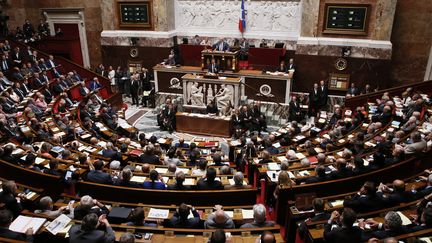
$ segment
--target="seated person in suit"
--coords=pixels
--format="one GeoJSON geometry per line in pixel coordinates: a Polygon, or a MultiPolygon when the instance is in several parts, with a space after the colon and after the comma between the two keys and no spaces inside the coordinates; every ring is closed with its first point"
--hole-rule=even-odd
{"type": "Polygon", "coordinates": [[[332,171],[329,176],[333,179],[337,179],[344,178],[354,175],[353,174],[352,170],[347,168],[347,164],[346,160],[342,158],[338,158],[336,161],[336,171],[332,171]]]}
{"type": "Polygon", "coordinates": [[[168,185],[167,189],[170,190],[187,190],[192,189],[190,188],[192,187],[183,185],[183,184],[185,180],[185,176],[184,172],[179,170],[175,172],[175,183],[170,185],[168,185]]]}
{"type": "Polygon", "coordinates": [[[10,210],[13,214],[14,218],[18,216],[21,213],[22,209],[21,200],[26,199],[20,194],[18,194],[17,190],[17,186],[15,182],[13,181],[7,181],[2,183],[2,190],[0,193],[0,203],[3,203],[6,209],[10,210]]]}
{"type": "Polygon", "coordinates": [[[69,241],[70,243],[91,242],[99,242],[110,243],[115,241],[115,236],[113,231],[107,219],[106,220],[106,215],[102,215],[98,217],[96,214],[92,213],[85,216],[82,221],[81,225],[75,225],[69,229],[69,235],[70,236],[69,241]],[[104,226],[104,231],[96,229],[100,226],[104,226]]]}
{"type": "Polygon", "coordinates": [[[243,224],[240,228],[253,228],[270,227],[274,226],[275,223],[272,221],[267,221],[266,218],[266,209],[264,205],[260,204],[255,204],[253,207],[253,215],[254,221],[251,223],[247,223],[243,224]]]}
{"type": "Polygon", "coordinates": [[[144,153],[140,155],[140,162],[143,163],[156,164],[160,164],[160,161],[158,156],[154,155],[154,146],[150,144],[146,146],[144,150],[144,153]]]}
{"type": "Polygon", "coordinates": [[[415,194],[415,198],[421,198],[430,194],[431,192],[432,194],[432,175],[431,173],[428,177],[420,176],[420,178],[422,181],[426,181],[427,183],[426,187],[422,189],[417,191],[418,190],[413,190],[413,191],[415,194]]]}
{"type": "Polygon", "coordinates": [[[216,172],[215,168],[209,167],[211,168],[208,168],[205,176],[197,182],[197,189],[202,190],[219,190],[223,189],[222,183],[218,180],[214,180],[216,179],[216,172]]]}
{"type": "Polygon", "coordinates": [[[325,211],[325,207],[324,200],[320,198],[314,198],[312,202],[314,212],[314,216],[305,220],[306,221],[301,222],[298,229],[299,234],[303,239],[307,232],[307,223],[311,222],[315,222],[324,220],[328,220],[330,218],[331,214],[325,211]]]}
{"type": "Polygon", "coordinates": [[[159,173],[155,170],[151,170],[149,175],[149,179],[152,181],[145,181],[143,184],[143,188],[148,189],[152,189],[165,190],[166,188],[166,186],[163,181],[162,182],[159,173]]]}
{"type": "Polygon", "coordinates": [[[140,187],[140,185],[134,182],[132,182],[130,181],[133,176],[133,173],[131,169],[129,168],[124,168],[120,174],[120,177],[117,181],[116,179],[115,185],[117,186],[134,187],[140,187]]]}
{"type": "Polygon", "coordinates": [[[315,168],[316,176],[313,176],[306,179],[305,181],[307,184],[321,182],[328,180],[328,177],[325,172],[325,167],[321,165],[320,165],[315,168]]]}
{"type": "Polygon", "coordinates": [[[404,149],[405,154],[414,154],[422,152],[426,149],[427,145],[426,141],[425,140],[421,138],[421,134],[418,132],[414,132],[411,136],[412,143],[405,146],[404,149]]]}
{"type": "Polygon", "coordinates": [[[177,228],[198,228],[200,223],[200,216],[193,206],[182,203],[174,214],[172,218],[168,221],[167,225],[168,227],[177,228]],[[189,216],[192,211],[193,218],[189,218],[189,216]]]}
{"type": "Polygon", "coordinates": [[[5,209],[1,209],[3,210],[0,210],[0,237],[6,238],[9,239],[17,240],[29,242],[33,242],[33,230],[34,229],[30,228],[24,233],[26,234],[16,232],[9,230],[9,226],[13,221],[13,213],[9,210],[5,209]]]}
{"type": "MultiPolygon", "coordinates": [[[[364,222],[370,225],[375,230],[371,232],[366,233],[363,237],[363,241],[366,241],[371,238],[383,239],[388,237],[392,237],[407,233],[408,233],[408,229],[402,225],[402,220],[398,213],[393,211],[389,211],[384,218],[384,223],[377,222],[372,219],[367,220],[364,222]]],[[[363,222],[358,225],[362,227],[363,222]]]]}
{"type": "Polygon", "coordinates": [[[355,211],[349,208],[344,208],[342,215],[341,216],[337,210],[332,213],[330,218],[324,227],[324,238],[326,242],[331,243],[354,242],[361,242],[362,230],[358,227],[353,225],[357,218],[355,211]]]}
{"type": "Polygon", "coordinates": [[[222,206],[220,205],[215,205],[215,210],[216,210],[213,214],[209,215],[207,219],[204,223],[204,228],[209,229],[230,229],[235,228],[235,225],[233,221],[224,211],[222,206]]]}
{"type": "Polygon", "coordinates": [[[104,205],[95,199],[88,195],[84,195],[86,196],[81,197],[80,202],[78,206],[74,208],[73,212],[75,221],[76,220],[81,220],[87,215],[93,213],[99,216],[104,214],[108,214],[109,213],[109,209],[104,205]]]}
{"type": "Polygon", "coordinates": [[[377,210],[383,207],[384,206],[382,201],[380,197],[377,197],[375,184],[372,182],[368,181],[364,183],[359,192],[350,198],[345,200],[344,201],[344,206],[347,207],[351,208],[357,212],[365,212],[377,210]]]}
{"type": "Polygon", "coordinates": [[[100,160],[98,160],[93,164],[93,168],[90,167],[90,171],[87,173],[86,180],[92,182],[104,184],[112,184],[113,182],[111,177],[110,174],[103,172],[104,163],[100,160]]]}
{"type": "Polygon", "coordinates": [[[242,172],[236,172],[233,177],[234,185],[225,185],[224,189],[227,190],[245,189],[249,189],[253,187],[250,185],[245,185],[243,184],[244,180],[244,176],[242,172]]]}
{"type": "Polygon", "coordinates": [[[219,65],[216,62],[215,58],[213,58],[212,57],[211,62],[207,68],[208,68],[208,72],[211,73],[215,74],[219,73],[220,69],[219,65]]]}
{"type": "Polygon", "coordinates": [[[405,182],[401,180],[394,180],[392,184],[392,188],[391,190],[388,186],[381,183],[378,187],[377,195],[382,199],[384,204],[390,206],[398,205],[399,204],[403,202],[408,202],[412,200],[414,195],[411,191],[406,191],[405,186],[405,182]]]}
{"type": "Polygon", "coordinates": [[[127,219],[128,222],[126,224],[129,226],[146,226],[155,227],[158,225],[155,223],[147,223],[145,220],[145,213],[143,207],[137,207],[131,211],[130,214],[127,219]]]}
{"type": "MultiPolygon", "coordinates": [[[[48,196],[42,197],[39,202],[39,207],[40,209],[35,210],[33,213],[46,215],[46,216],[55,218],[59,216],[64,213],[68,212],[71,208],[72,205],[70,204],[67,206],[62,206],[57,209],[58,210],[53,210],[53,201],[51,197],[48,196]]],[[[73,219],[73,210],[71,210],[71,214],[67,216],[73,219]]]]}
{"type": "Polygon", "coordinates": [[[421,230],[428,229],[432,228],[432,208],[430,207],[423,208],[422,205],[423,203],[421,202],[417,209],[419,217],[417,219],[415,223],[412,227],[409,228],[410,231],[413,232],[421,230]]]}

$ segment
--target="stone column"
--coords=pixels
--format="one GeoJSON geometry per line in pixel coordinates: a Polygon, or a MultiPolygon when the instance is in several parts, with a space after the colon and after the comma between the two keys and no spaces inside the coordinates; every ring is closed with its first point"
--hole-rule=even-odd
{"type": "Polygon", "coordinates": [[[375,13],[370,13],[375,15],[375,26],[373,30],[372,29],[371,39],[378,40],[383,40],[388,41],[391,37],[393,27],[393,23],[396,7],[397,0],[377,0],[375,13]]]}
{"type": "Polygon", "coordinates": [[[154,30],[157,31],[167,31],[174,30],[175,26],[175,18],[174,1],[172,0],[153,0],[153,18],[154,30]]]}
{"type": "Polygon", "coordinates": [[[301,29],[300,36],[305,37],[316,37],[317,35],[318,21],[320,5],[320,1],[316,0],[303,0],[302,3],[302,10],[301,29]]]}

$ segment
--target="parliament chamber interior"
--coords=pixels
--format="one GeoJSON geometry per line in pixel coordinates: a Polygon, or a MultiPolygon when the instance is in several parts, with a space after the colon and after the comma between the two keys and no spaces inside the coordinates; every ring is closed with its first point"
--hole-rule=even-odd
{"type": "Polygon", "coordinates": [[[432,0],[69,0],[1,0],[0,8],[0,242],[111,243],[155,242],[264,243],[358,243],[432,242],[432,67],[432,0]]]}

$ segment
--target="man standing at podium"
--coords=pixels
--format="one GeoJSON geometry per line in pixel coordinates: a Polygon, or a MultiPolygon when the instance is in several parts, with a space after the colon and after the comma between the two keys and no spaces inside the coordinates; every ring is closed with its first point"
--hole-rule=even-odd
{"type": "Polygon", "coordinates": [[[219,64],[218,66],[215,60],[215,58],[212,58],[211,63],[208,67],[208,72],[211,73],[215,74],[219,73],[219,64]]]}
{"type": "Polygon", "coordinates": [[[216,51],[229,51],[229,46],[227,42],[226,42],[224,38],[222,38],[214,45],[213,46],[213,50],[216,51]]]}

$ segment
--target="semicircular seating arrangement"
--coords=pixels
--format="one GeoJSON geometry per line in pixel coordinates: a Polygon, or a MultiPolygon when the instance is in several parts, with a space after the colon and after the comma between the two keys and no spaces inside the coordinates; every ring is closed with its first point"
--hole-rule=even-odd
{"type": "MultiPolygon", "coordinates": [[[[200,242],[223,229],[236,241],[253,242],[267,231],[274,234],[277,242],[319,242],[331,239],[331,225],[341,223],[335,215],[357,215],[355,221],[361,231],[361,241],[389,236],[404,239],[432,234],[428,204],[432,198],[432,182],[430,156],[432,124],[429,97],[420,89],[404,87],[373,93],[368,97],[354,97],[347,100],[345,106],[338,107],[331,113],[321,112],[314,124],[289,122],[267,136],[253,135],[225,141],[198,140],[184,141],[141,133],[127,122],[121,95],[111,92],[109,80],[60,57],[55,57],[56,66],[31,73],[22,80],[13,79],[12,71],[4,73],[13,84],[1,93],[1,129],[0,178],[3,190],[0,196],[0,207],[12,212],[14,221],[10,227],[17,231],[19,226],[31,224],[36,228],[33,236],[25,235],[25,227],[21,228],[23,240],[69,242],[67,232],[86,222],[89,213],[107,216],[109,223],[104,228],[106,234],[118,241],[123,234],[134,233],[135,238],[161,242],[178,240],[200,242]],[[395,211],[405,227],[389,232],[388,228],[379,229],[375,222],[387,220],[395,211]],[[14,101],[16,83],[23,84],[29,89],[25,96],[14,101]],[[406,219],[412,212],[418,216],[415,220],[406,219]],[[224,155],[221,142],[229,148],[224,155]],[[45,220],[52,223],[41,226],[45,220]],[[403,101],[410,96],[411,102],[403,101]]],[[[38,62],[51,58],[47,54],[39,52],[38,62]]],[[[10,41],[14,47],[26,48],[21,44],[10,41]]],[[[22,242],[1,238],[2,242],[22,242]]]]}

